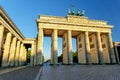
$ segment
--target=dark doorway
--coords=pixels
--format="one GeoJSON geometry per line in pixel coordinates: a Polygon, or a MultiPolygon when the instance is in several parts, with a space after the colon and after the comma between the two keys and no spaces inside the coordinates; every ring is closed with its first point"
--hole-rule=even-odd
{"type": "Polygon", "coordinates": [[[117,46],[118,57],[119,59],[118,59],[120,63],[120,47],[120,46],[117,46]]]}
{"type": "Polygon", "coordinates": [[[0,60],[0,67],[2,65],[2,61],[3,53],[3,48],[1,48],[0,60]]]}
{"type": "Polygon", "coordinates": [[[28,48],[27,55],[27,64],[30,64],[30,60],[31,54],[31,48],[28,48]]]}
{"type": "Polygon", "coordinates": [[[27,59],[26,64],[29,65],[30,63],[31,51],[31,44],[24,44],[24,45],[26,48],[27,49],[26,58],[27,59]]]}

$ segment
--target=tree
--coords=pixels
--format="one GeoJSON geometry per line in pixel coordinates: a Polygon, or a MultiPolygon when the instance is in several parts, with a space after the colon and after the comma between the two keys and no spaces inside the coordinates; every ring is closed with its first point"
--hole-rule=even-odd
{"type": "Polygon", "coordinates": [[[28,50],[27,55],[27,63],[30,63],[30,55],[31,57],[30,53],[31,55],[31,50],[28,50]]]}
{"type": "MultiPolygon", "coordinates": [[[[73,62],[76,62],[77,64],[78,60],[77,52],[72,52],[73,62]]],[[[63,62],[63,55],[62,53],[59,57],[58,55],[58,62],[63,62]]]]}
{"type": "Polygon", "coordinates": [[[58,62],[63,62],[63,54],[59,55],[61,56],[58,56],[58,62]]]}
{"type": "Polygon", "coordinates": [[[77,52],[72,52],[73,59],[74,60],[72,61],[77,63],[78,61],[77,52]]]}
{"type": "Polygon", "coordinates": [[[42,56],[42,62],[44,62],[44,56],[42,56]]]}

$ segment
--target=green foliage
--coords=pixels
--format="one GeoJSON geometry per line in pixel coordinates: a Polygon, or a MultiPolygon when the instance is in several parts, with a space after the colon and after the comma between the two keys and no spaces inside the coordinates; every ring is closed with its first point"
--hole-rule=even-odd
{"type": "Polygon", "coordinates": [[[72,56],[74,57],[77,56],[77,52],[72,52],[72,56]]]}
{"type": "MultiPolygon", "coordinates": [[[[72,52],[73,59],[74,60],[72,61],[77,63],[78,61],[78,59],[77,52],[72,52]]],[[[61,56],[58,56],[58,62],[63,62],[63,54],[59,55],[61,56]]]]}
{"type": "Polygon", "coordinates": [[[28,50],[27,57],[27,59],[30,59],[31,54],[30,56],[31,53],[31,50],[28,50]]]}
{"type": "Polygon", "coordinates": [[[30,63],[31,51],[32,50],[28,50],[27,55],[27,63],[30,63]]]}
{"type": "Polygon", "coordinates": [[[62,62],[63,60],[63,55],[62,53],[59,57],[58,55],[58,62],[62,62]]]}
{"type": "Polygon", "coordinates": [[[51,62],[51,59],[49,59],[44,62],[51,62]]]}
{"type": "MultiPolygon", "coordinates": [[[[78,59],[77,52],[72,52],[73,59],[74,60],[72,61],[77,63],[78,61],[78,59]]],[[[59,57],[58,55],[58,62],[63,62],[63,55],[62,53],[59,57]]],[[[46,60],[48,61],[44,61],[47,62],[51,62],[51,59],[46,60]]]]}
{"type": "Polygon", "coordinates": [[[72,61],[77,63],[78,61],[78,59],[77,52],[72,52],[73,59],[74,60],[72,61]]]}
{"type": "Polygon", "coordinates": [[[42,56],[42,62],[44,62],[44,56],[42,56]]]}

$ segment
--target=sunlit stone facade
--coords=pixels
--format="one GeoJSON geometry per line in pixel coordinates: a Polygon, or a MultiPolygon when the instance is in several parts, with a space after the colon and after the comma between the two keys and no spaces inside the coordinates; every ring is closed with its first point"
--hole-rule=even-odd
{"type": "Polygon", "coordinates": [[[72,38],[75,38],[76,40],[77,45],[78,61],[79,64],[100,64],[109,63],[107,64],[114,63],[119,63],[119,54],[116,47],[115,48],[116,44],[115,42],[113,47],[111,32],[112,26],[107,24],[107,22],[103,21],[95,20],[91,20],[87,18],[89,17],[81,16],[67,15],[66,17],[62,17],[50,16],[40,15],[40,16],[37,20],[37,25],[38,33],[36,38],[25,38],[9,17],[1,7],[0,8],[0,63],[1,67],[21,66],[26,64],[27,58],[26,59],[27,56],[28,48],[32,48],[31,49],[30,66],[40,65],[43,63],[42,56],[44,55],[43,51],[43,47],[44,37],[46,36],[50,36],[51,38],[51,48],[50,52],[51,56],[51,64],[58,64],[58,38],[61,37],[62,39],[62,48],[63,60],[63,64],[73,64],[72,49],[72,38]],[[115,50],[115,54],[114,52],[115,50]]]}
{"type": "Polygon", "coordinates": [[[21,66],[26,64],[27,58],[26,60],[27,56],[26,58],[27,54],[27,50],[30,46],[31,50],[31,57],[30,64],[31,66],[36,65],[36,38],[34,38],[28,39],[23,36],[23,35],[15,25],[9,17],[1,7],[0,8],[0,66],[3,67],[21,66]]]}
{"type": "MultiPolygon", "coordinates": [[[[48,16],[44,15],[39,15],[41,16],[37,19],[38,33],[38,43],[37,48],[38,46],[37,53],[38,55],[42,56],[42,54],[44,54],[42,50],[43,44],[43,40],[44,36],[49,36],[52,38],[51,47],[51,64],[57,64],[57,60],[58,44],[58,37],[61,37],[62,39],[62,44],[63,64],[73,64],[72,51],[72,38],[76,38],[77,45],[78,61],[79,64],[95,64],[112,63],[116,63],[115,53],[114,53],[112,40],[111,33],[112,26],[107,24],[107,22],[103,21],[96,20],[92,20],[88,19],[88,17],[83,16],[79,16],[69,15],[65,17],[48,16]]],[[[39,60],[37,61],[40,63],[43,63],[41,62],[38,61],[41,61],[43,60],[39,60]]]]}

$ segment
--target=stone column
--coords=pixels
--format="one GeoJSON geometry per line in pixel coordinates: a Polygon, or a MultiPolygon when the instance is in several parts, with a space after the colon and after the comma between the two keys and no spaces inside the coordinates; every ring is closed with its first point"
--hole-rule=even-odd
{"type": "Polygon", "coordinates": [[[13,56],[15,56],[16,44],[17,38],[15,36],[12,41],[11,47],[10,48],[9,61],[8,62],[9,66],[14,66],[14,61],[15,57],[13,56]]]}
{"type": "Polygon", "coordinates": [[[23,49],[23,42],[20,47],[20,51],[19,58],[19,65],[21,66],[22,65],[22,61],[23,49]]]}
{"type": "Polygon", "coordinates": [[[1,60],[2,53],[1,52],[2,44],[3,40],[4,28],[1,24],[0,27],[0,58],[1,60]]]}
{"type": "Polygon", "coordinates": [[[115,55],[113,45],[112,40],[111,33],[108,33],[108,40],[109,48],[109,52],[111,60],[111,63],[116,63],[115,55]]]}
{"type": "Polygon", "coordinates": [[[19,60],[20,48],[20,41],[17,41],[17,44],[15,56],[15,66],[18,66],[19,60]]]}
{"type": "Polygon", "coordinates": [[[25,47],[25,51],[24,60],[25,65],[27,62],[27,49],[25,47]]]}
{"type": "Polygon", "coordinates": [[[23,52],[22,59],[23,65],[26,64],[26,59],[27,51],[25,46],[23,46],[23,52]]]}
{"type": "Polygon", "coordinates": [[[36,58],[36,47],[35,43],[33,44],[32,45],[31,52],[30,65],[33,66],[34,66],[34,59],[36,62],[35,58],[36,60],[35,56],[36,58]]]}
{"type": "Polygon", "coordinates": [[[99,57],[98,55],[99,59],[99,61],[102,65],[104,62],[103,52],[101,40],[100,32],[97,32],[97,41],[98,49],[98,53],[99,57]]]}
{"type": "Polygon", "coordinates": [[[110,59],[109,48],[108,38],[107,33],[106,35],[105,33],[101,35],[102,44],[103,54],[104,59],[103,57],[104,60],[104,63],[108,63],[106,64],[110,63],[110,59]]]}
{"type": "Polygon", "coordinates": [[[9,32],[8,31],[6,38],[4,48],[2,60],[2,67],[8,67],[8,58],[10,50],[10,46],[12,34],[9,32]]]}
{"type": "Polygon", "coordinates": [[[42,60],[43,48],[43,35],[44,37],[43,29],[39,28],[38,36],[38,40],[37,53],[37,65],[41,65],[42,64],[42,60]]]}
{"type": "Polygon", "coordinates": [[[89,38],[90,49],[91,61],[93,64],[98,64],[99,63],[98,59],[98,55],[97,42],[97,35],[94,33],[90,33],[89,38]]]}
{"type": "Polygon", "coordinates": [[[34,46],[35,45],[31,44],[31,53],[30,62],[30,66],[33,66],[34,62],[34,46]]]}
{"type": "Polygon", "coordinates": [[[118,50],[117,48],[119,44],[115,42],[113,42],[113,46],[115,51],[116,57],[116,63],[118,63],[119,65],[120,62],[118,50]]]}
{"type": "Polygon", "coordinates": [[[67,46],[68,48],[67,47],[68,51],[68,64],[73,64],[72,49],[72,39],[71,30],[68,30],[67,33],[67,42],[68,42],[67,46]]]}
{"type": "Polygon", "coordinates": [[[87,63],[89,64],[93,63],[91,61],[90,49],[89,38],[88,31],[86,31],[85,34],[85,41],[86,51],[86,55],[87,63]]]}
{"type": "Polygon", "coordinates": [[[66,31],[63,35],[62,42],[62,48],[63,60],[63,64],[68,64],[68,59],[67,46],[67,33],[66,31]]]}
{"type": "Polygon", "coordinates": [[[34,46],[34,66],[37,65],[36,60],[37,62],[36,50],[36,46],[37,48],[36,43],[35,41],[34,46]]]}
{"type": "Polygon", "coordinates": [[[58,33],[56,29],[54,31],[53,29],[52,38],[52,44],[51,48],[52,46],[51,57],[51,64],[57,64],[58,62],[57,53],[58,55],[58,33]]]}
{"type": "Polygon", "coordinates": [[[84,33],[81,33],[81,34],[77,36],[77,45],[78,59],[78,63],[81,64],[86,64],[86,58],[85,45],[85,37],[84,33]]]}

